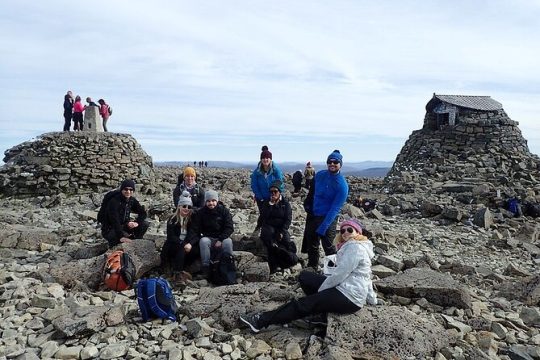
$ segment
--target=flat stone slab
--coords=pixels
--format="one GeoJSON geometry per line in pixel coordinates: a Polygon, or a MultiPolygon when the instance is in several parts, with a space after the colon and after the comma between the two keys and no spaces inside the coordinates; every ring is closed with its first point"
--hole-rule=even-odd
{"type": "Polygon", "coordinates": [[[424,298],[434,304],[446,307],[454,306],[460,308],[471,308],[471,297],[468,289],[456,281],[448,274],[442,273],[426,268],[411,268],[402,273],[382,279],[376,282],[376,286],[378,290],[385,294],[401,296],[411,298],[424,298]]]}
{"type": "Polygon", "coordinates": [[[423,318],[402,307],[396,306],[366,306],[354,314],[346,315],[329,314],[326,336],[326,341],[354,355],[354,358],[387,359],[425,358],[434,356],[436,352],[450,344],[451,338],[442,325],[432,319],[423,318]]]}

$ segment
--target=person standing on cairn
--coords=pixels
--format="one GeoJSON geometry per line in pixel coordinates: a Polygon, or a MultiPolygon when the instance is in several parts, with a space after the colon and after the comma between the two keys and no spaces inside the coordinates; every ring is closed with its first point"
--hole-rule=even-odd
{"type": "Polygon", "coordinates": [[[67,91],[67,92],[64,98],[63,109],[64,107],[64,120],[65,120],[64,124],[63,131],[70,131],[71,121],[73,117],[73,107],[74,101],[73,96],[71,91],[67,91]]]}

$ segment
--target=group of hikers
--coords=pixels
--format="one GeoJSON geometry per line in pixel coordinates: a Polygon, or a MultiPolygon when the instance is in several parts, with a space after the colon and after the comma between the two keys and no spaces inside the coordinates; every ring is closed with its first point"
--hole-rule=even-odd
{"type": "Polygon", "coordinates": [[[104,132],[107,132],[107,122],[112,113],[112,108],[108,105],[104,99],[99,99],[97,104],[89,97],[86,98],[87,105],[83,105],[81,102],[81,97],[77,94],[74,98],[72,91],[68,91],[64,97],[63,110],[64,108],[64,124],[63,131],[70,131],[71,123],[73,119],[73,131],[83,131],[84,119],[83,112],[88,108],[93,106],[99,108],[99,113],[102,119],[104,132]]]}
{"type": "MultiPolygon", "coordinates": [[[[338,215],[348,196],[348,183],[340,171],[343,164],[342,155],[338,149],[327,156],[327,169],[319,171],[309,178],[308,192],[304,201],[304,208],[307,213],[301,252],[309,254],[306,268],[299,274],[299,284],[307,296],[291,301],[272,311],[242,315],[240,320],[247,324],[254,333],[271,324],[282,324],[307,316],[324,315],[329,312],[350,313],[357,311],[366,303],[377,304],[377,299],[371,281],[371,259],[374,255],[372,242],[367,238],[368,231],[355,218],[341,222],[336,233],[338,215]],[[322,244],[325,255],[336,255],[335,266],[330,275],[318,274],[319,248],[322,244]]],[[[210,274],[210,264],[216,253],[233,256],[233,244],[231,236],[235,230],[230,210],[221,202],[217,191],[203,188],[197,181],[197,174],[193,167],[187,166],[182,172],[173,191],[173,202],[176,210],[167,223],[167,238],[161,250],[162,270],[172,273],[172,282],[184,282],[193,276],[185,271],[186,265],[200,258],[201,266],[200,277],[207,278],[210,274]]],[[[267,251],[267,260],[271,273],[295,265],[298,261],[296,245],[290,238],[289,227],[292,221],[291,205],[284,195],[284,176],[278,165],[273,162],[272,155],[267,146],[263,146],[257,168],[251,173],[251,187],[259,213],[255,231],[267,251]]],[[[145,210],[133,195],[136,189],[135,181],[127,179],[122,182],[119,189],[107,194],[110,198],[102,208],[98,219],[102,224],[102,235],[111,247],[143,237],[148,228],[145,210]],[[129,213],[137,213],[137,218],[132,220],[129,213]]]]}

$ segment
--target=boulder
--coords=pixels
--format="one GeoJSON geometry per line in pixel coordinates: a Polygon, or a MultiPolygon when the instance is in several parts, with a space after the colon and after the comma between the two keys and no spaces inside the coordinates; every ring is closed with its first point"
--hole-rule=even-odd
{"type": "Polygon", "coordinates": [[[395,295],[412,298],[424,298],[434,304],[446,307],[454,306],[460,308],[471,308],[471,297],[468,290],[462,285],[455,280],[448,274],[441,273],[427,268],[411,268],[400,274],[390,276],[376,282],[377,289],[381,292],[385,294],[395,295]]]}
{"type": "Polygon", "coordinates": [[[402,359],[409,358],[428,358],[434,356],[436,352],[450,344],[450,338],[443,327],[437,321],[427,318],[418,316],[405,308],[396,306],[366,306],[355,314],[345,315],[329,314],[326,335],[326,341],[355,355],[355,358],[383,359],[398,358],[402,359]]]}

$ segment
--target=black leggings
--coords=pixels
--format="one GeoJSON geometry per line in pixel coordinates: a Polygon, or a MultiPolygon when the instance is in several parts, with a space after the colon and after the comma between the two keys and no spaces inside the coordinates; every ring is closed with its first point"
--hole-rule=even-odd
{"type": "Polygon", "coordinates": [[[73,115],[74,128],[75,132],[77,130],[82,131],[83,129],[83,113],[81,112],[74,112],[73,115]]]}
{"type": "Polygon", "coordinates": [[[337,218],[331,223],[323,237],[317,234],[317,229],[324,220],[325,216],[318,216],[308,215],[306,219],[304,234],[304,242],[302,248],[302,252],[307,252],[308,256],[308,266],[317,268],[319,260],[319,246],[322,245],[325,255],[336,254],[336,249],[333,243],[333,241],[336,235],[336,228],[337,218]]]}
{"type": "Polygon", "coordinates": [[[160,256],[161,260],[161,265],[163,269],[170,267],[172,271],[177,272],[184,270],[186,264],[192,263],[195,259],[200,258],[199,246],[192,246],[191,252],[187,253],[185,252],[184,247],[185,243],[180,241],[174,242],[166,241],[163,246],[160,256]]]}
{"type": "Polygon", "coordinates": [[[63,131],[69,131],[70,129],[72,117],[72,113],[70,112],[65,112],[64,115],[65,122],[64,124],[63,131]]]}
{"type": "Polygon", "coordinates": [[[352,302],[336,288],[331,288],[318,292],[319,288],[326,278],[325,276],[311,272],[303,271],[299,276],[299,283],[304,292],[307,296],[295,299],[281,306],[275,310],[262,313],[260,317],[260,324],[264,327],[274,324],[285,324],[297,319],[312,315],[331,312],[335,313],[344,314],[354,313],[361,308],[352,302]]]}

